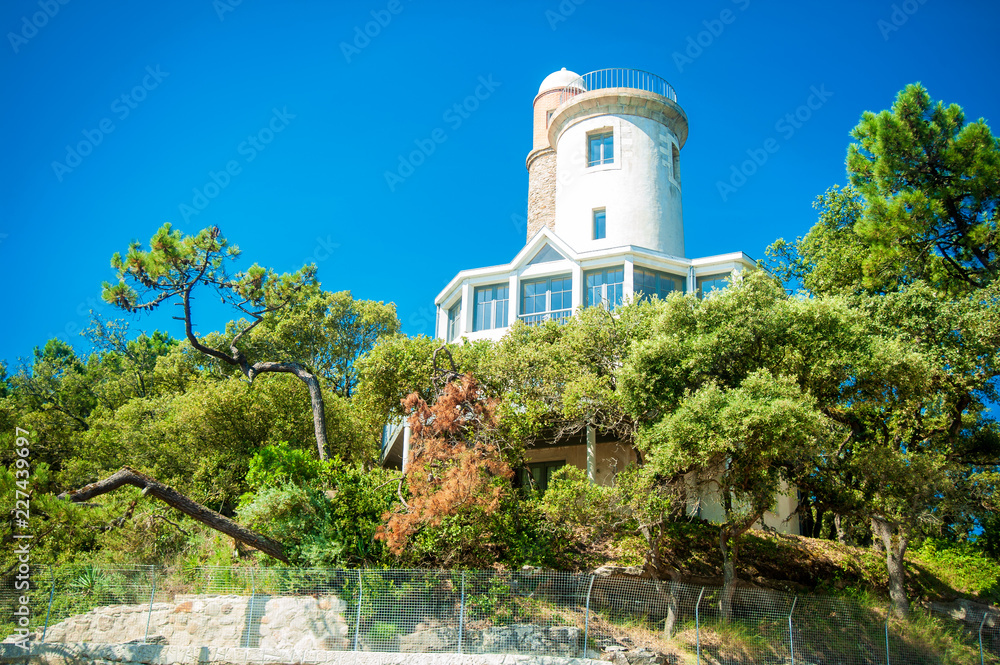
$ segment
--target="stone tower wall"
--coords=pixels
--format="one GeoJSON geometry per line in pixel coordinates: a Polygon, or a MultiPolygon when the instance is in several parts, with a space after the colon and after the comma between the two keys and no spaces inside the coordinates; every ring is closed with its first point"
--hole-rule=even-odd
{"type": "Polygon", "coordinates": [[[544,226],[554,230],[555,222],[556,169],[556,152],[550,148],[544,148],[533,152],[528,156],[527,165],[529,176],[529,186],[527,220],[527,239],[529,240],[544,226]]]}

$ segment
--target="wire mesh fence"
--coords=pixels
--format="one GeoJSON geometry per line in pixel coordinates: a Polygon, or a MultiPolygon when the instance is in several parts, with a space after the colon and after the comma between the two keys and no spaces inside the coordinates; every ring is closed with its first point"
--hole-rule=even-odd
{"type": "Polygon", "coordinates": [[[0,579],[0,639],[46,643],[137,644],[232,647],[262,654],[291,650],[352,651],[614,657],[616,651],[646,650],[664,654],[668,662],[693,662],[710,664],[873,665],[1000,664],[1000,615],[975,604],[953,605],[933,611],[917,608],[909,619],[896,619],[887,608],[844,598],[804,596],[741,586],[729,590],[623,576],[606,576],[525,569],[516,571],[249,568],[203,567],[178,570],[146,567],[71,566],[33,569],[29,580],[12,574],[0,579]]]}

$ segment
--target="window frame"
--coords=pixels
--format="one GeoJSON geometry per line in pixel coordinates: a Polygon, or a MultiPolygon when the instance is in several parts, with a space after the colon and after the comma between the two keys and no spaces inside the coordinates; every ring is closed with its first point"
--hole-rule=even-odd
{"type": "Polygon", "coordinates": [[[615,132],[613,127],[607,127],[592,131],[586,133],[587,141],[586,152],[587,168],[610,165],[615,163],[615,132]],[[594,140],[599,140],[598,144],[600,156],[596,161],[592,152],[594,140]],[[607,139],[610,139],[610,155],[606,153],[607,143],[607,139]]]}
{"type": "Polygon", "coordinates": [[[549,320],[563,320],[572,317],[573,285],[572,273],[562,273],[554,275],[520,280],[519,285],[520,292],[518,318],[528,325],[536,325],[549,320]],[[541,294],[535,292],[529,296],[526,292],[527,287],[535,286],[545,283],[544,299],[545,305],[544,311],[526,312],[528,301],[534,303],[541,294]],[[568,287],[553,292],[552,285],[553,281],[568,282],[568,287]],[[553,310],[553,293],[560,293],[560,300],[564,306],[553,310]],[[569,303],[565,302],[568,297],[569,303]]]}
{"type": "Polygon", "coordinates": [[[567,460],[550,460],[552,461],[528,462],[522,470],[521,477],[521,485],[531,491],[536,492],[541,496],[547,491],[551,478],[558,470],[567,466],[567,460]],[[536,481],[534,471],[541,471],[540,479],[536,481]]]}
{"type": "Polygon", "coordinates": [[[508,327],[509,307],[509,283],[499,283],[474,288],[473,294],[473,332],[478,332],[504,328],[508,327]],[[489,325],[485,325],[480,314],[481,308],[484,312],[488,309],[489,325]],[[491,299],[480,302],[480,294],[491,291],[491,299]],[[498,298],[498,290],[503,290],[504,298],[498,298]],[[501,321],[498,321],[498,311],[502,307],[501,321]],[[503,304],[498,306],[498,302],[503,304]]]}
{"type": "Polygon", "coordinates": [[[720,291],[732,284],[733,276],[733,271],[719,273],[712,273],[701,275],[696,275],[696,292],[698,299],[703,299],[707,296],[704,292],[704,282],[713,282],[723,280],[727,282],[720,288],[712,288],[707,295],[715,291],[720,291]]]}
{"type": "Polygon", "coordinates": [[[664,271],[657,270],[643,266],[635,265],[633,269],[633,293],[636,300],[651,300],[654,294],[661,299],[673,292],[679,291],[683,294],[687,292],[687,277],[664,271]],[[655,279],[655,293],[647,293],[640,285],[640,274],[652,274],[655,279]],[[664,291],[662,283],[665,279],[671,281],[673,288],[668,291],[664,291]],[[676,288],[679,282],[681,288],[676,288]]]}
{"type": "Polygon", "coordinates": [[[607,235],[607,220],[606,207],[593,209],[592,217],[593,239],[596,240],[606,239],[607,235]],[[600,224],[597,222],[600,218],[600,224]]]}
{"type": "Polygon", "coordinates": [[[624,265],[615,265],[583,271],[584,289],[584,307],[605,306],[610,312],[624,303],[624,265]],[[592,287],[589,283],[589,278],[596,274],[600,274],[605,277],[605,281],[598,285],[592,287]],[[601,302],[592,302],[592,290],[599,287],[601,294],[601,302]],[[620,273],[621,281],[608,282],[606,274],[613,273],[620,273]],[[612,297],[608,297],[608,286],[617,287],[612,297]]]}
{"type": "Polygon", "coordinates": [[[448,314],[446,329],[446,342],[451,342],[458,338],[461,327],[461,321],[462,301],[460,297],[459,300],[447,310],[448,314]]]}

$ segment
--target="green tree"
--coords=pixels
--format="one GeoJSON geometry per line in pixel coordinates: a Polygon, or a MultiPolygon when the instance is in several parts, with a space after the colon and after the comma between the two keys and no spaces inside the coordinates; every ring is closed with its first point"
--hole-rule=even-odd
{"type": "Polygon", "coordinates": [[[91,325],[82,333],[91,342],[96,352],[88,359],[87,367],[94,380],[94,388],[98,401],[110,408],[115,408],[134,397],[146,397],[155,393],[154,372],[158,358],[169,353],[172,348],[177,345],[177,341],[163,332],[155,331],[152,336],[142,333],[130,341],[128,323],[124,321],[107,321],[92,313],[91,325]]]}
{"type": "Polygon", "coordinates": [[[779,241],[768,252],[779,257],[781,266],[806,279],[806,286],[816,292],[862,288],[870,292],[885,293],[921,279],[943,294],[958,295],[987,286],[1000,276],[1000,143],[983,119],[967,123],[961,106],[932,101],[926,89],[913,83],[899,93],[891,109],[877,113],[865,112],[851,134],[856,141],[849,146],[847,164],[850,188],[832,189],[820,199],[821,219],[806,237],[791,244],[779,241]]]}
{"type": "Polygon", "coordinates": [[[793,482],[806,463],[826,448],[833,426],[823,415],[818,395],[825,397],[843,371],[844,358],[829,357],[821,364],[810,361],[821,353],[836,357],[847,341],[842,332],[826,334],[843,328],[843,311],[836,307],[788,298],[779,284],[762,272],[739,277],[729,288],[705,300],[675,295],[663,302],[649,338],[637,342],[621,370],[621,384],[626,407],[639,424],[637,443],[646,461],[645,472],[674,485],[682,506],[691,499],[684,495],[691,484],[699,495],[716,495],[725,515],[718,534],[725,581],[723,612],[728,618],[735,584],[739,538],[774,505],[786,482],[793,482]]]}
{"type": "Polygon", "coordinates": [[[815,296],[844,294],[863,316],[866,332],[850,376],[840,387],[840,398],[827,409],[828,416],[849,432],[835,454],[817,463],[811,490],[839,512],[869,519],[874,537],[885,546],[892,598],[897,614],[908,613],[904,561],[909,542],[931,529],[954,529],[957,524],[987,524],[996,485],[996,428],[987,406],[996,403],[998,232],[998,198],[1000,194],[1000,144],[983,120],[967,123],[961,107],[934,102],[920,85],[910,85],[900,92],[891,110],[864,114],[852,134],[847,163],[850,187],[829,189],[817,202],[821,218],[805,237],[790,244],[780,240],[767,250],[781,278],[800,283],[815,296]]]}
{"type": "Polygon", "coordinates": [[[312,289],[300,306],[280,317],[268,317],[263,327],[270,333],[268,342],[275,347],[275,352],[294,358],[311,368],[343,398],[350,398],[356,391],[359,378],[356,363],[359,358],[373,348],[378,339],[398,333],[400,325],[394,304],[354,299],[349,291],[331,292],[312,289]]]}
{"type": "Polygon", "coordinates": [[[293,308],[300,302],[300,290],[315,282],[315,266],[306,266],[295,273],[281,275],[254,264],[246,272],[230,274],[226,262],[237,258],[240,253],[238,247],[230,245],[217,227],[206,229],[194,236],[184,236],[166,223],[151,239],[149,250],[144,250],[138,242],[131,243],[126,257],[116,253],[112,259],[112,267],[116,269],[120,281],[116,284],[104,283],[103,297],[109,303],[131,313],[150,311],[173,298],[180,298],[186,337],[192,348],[222,363],[238,368],[251,384],[259,374],[275,372],[292,374],[307,386],[310,392],[317,450],[320,459],[327,459],[327,441],[324,400],[319,380],[306,366],[294,361],[251,360],[244,351],[245,339],[270,314],[293,308]],[[199,285],[213,288],[222,299],[250,318],[248,323],[238,325],[223,345],[209,345],[195,335],[192,309],[193,291],[199,285]]]}
{"type": "Polygon", "coordinates": [[[891,295],[866,297],[858,303],[865,333],[859,337],[850,378],[842,384],[839,398],[826,409],[827,415],[847,432],[834,454],[818,459],[814,473],[802,480],[803,486],[840,512],[870,520],[873,534],[885,547],[890,593],[897,614],[909,614],[904,565],[907,548],[916,536],[930,528],[940,528],[966,514],[990,515],[997,486],[995,470],[1000,458],[1000,449],[988,405],[997,401],[996,379],[1000,372],[1000,286],[995,285],[963,298],[942,301],[935,289],[919,282],[891,295]]]}

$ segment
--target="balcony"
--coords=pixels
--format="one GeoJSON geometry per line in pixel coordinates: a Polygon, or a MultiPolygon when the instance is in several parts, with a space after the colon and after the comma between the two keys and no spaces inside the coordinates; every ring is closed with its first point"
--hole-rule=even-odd
{"type": "Polygon", "coordinates": [[[559,105],[584,92],[610,88],[624,88],[644,91],[659,95],[676,103],[677,99],[675,91],[667,81],[657,75],[641,70],[622,68],[613,68],[593,71],[579,77],[567,85],[560,94],[559,105]]]}
{"type": "Polygon", "coordinates": [[[519,315],[519,319],[527,325],[540,325],[547,321],[551,320],[561,322],[571,317],[572,313],[572,309],[565,309],[553,311],[533,314],[519,315]]]}

